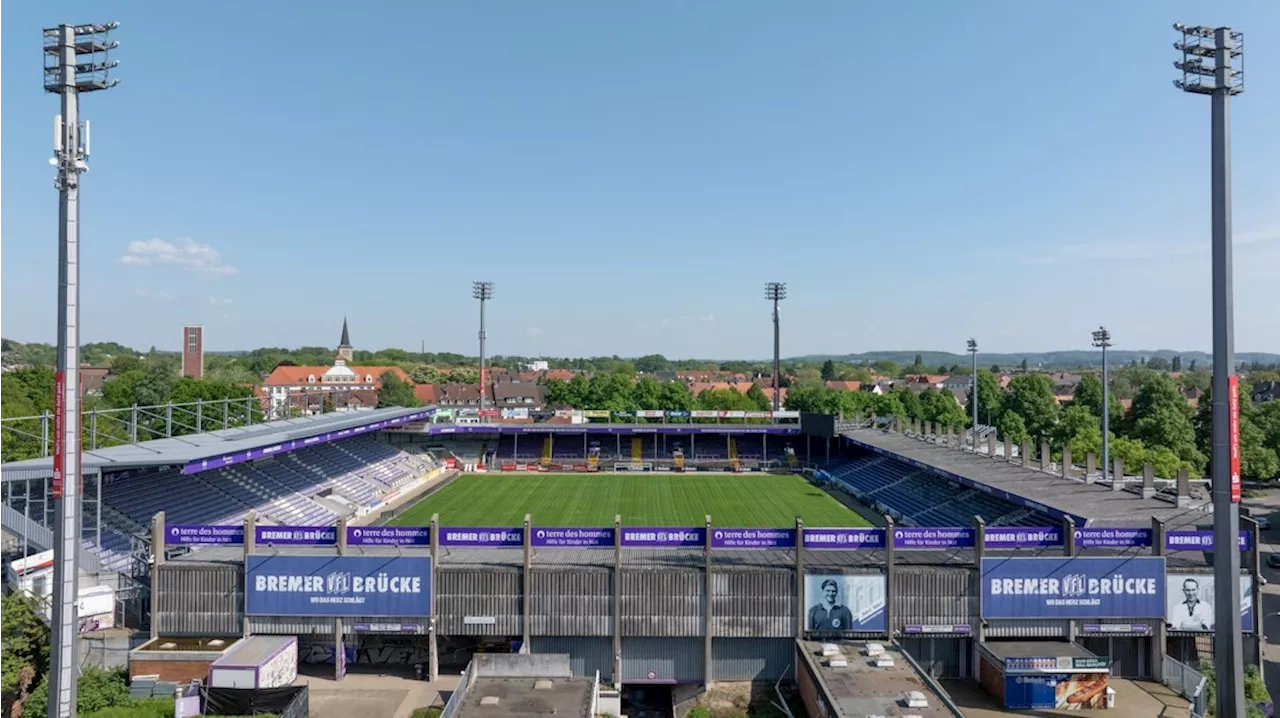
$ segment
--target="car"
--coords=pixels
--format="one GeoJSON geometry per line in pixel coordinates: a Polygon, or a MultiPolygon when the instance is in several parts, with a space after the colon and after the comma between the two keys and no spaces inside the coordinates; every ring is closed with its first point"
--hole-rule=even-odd
{"type": "Polygon", "coordinates": [[[1280,554],[1272,553],[1267,555],[1266,562],[1267,566],[1273,568],[1280,568],[1280,554]]]}

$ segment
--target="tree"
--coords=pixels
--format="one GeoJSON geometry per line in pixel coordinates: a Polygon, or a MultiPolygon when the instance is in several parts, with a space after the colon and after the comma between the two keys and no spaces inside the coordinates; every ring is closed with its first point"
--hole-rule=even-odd
{"type": "Polygon", "coordinates": [[[419,364],[411,367],[408,373],[412,381],[416,384],[436,384],[442,381],[444,374],[435,366],[424,364],[419,364]]]}
{"type": "Polygon", "coordinates": [[[917,353],[914,358],[913,367],[921,367],[924,365],[923,358],[921,354],[917,353]]]}
{"type": "Polygon", "coordinates": [[[1197,360],[1193,359],[1192,359],[1189,364],[1189,371],[1193,371],[1192,372],[1196,371],[1197,360]]]}
{"type": "Polygon", "coordinates": [[[750,401],[755,410],[760,411],[765,411],[771,409],[771,401],[764,393],[757,383],[753,383],[745,394],[746,398],[750,401]]]}
{"type": "Polygon", "coordinates": [[[1053,391],[1052,379],[1042,374],[1024,374],[1013,378],[1010,382],[1005,398],[1003,411],[1019,414],[1025,425],[1025,431],[1034,437],[1048,437],[1056,421],[1058,409],[1053,391]]]}
{"type": "MultiPolygon", "coordinates": [[[[1097,434],[1099,447],[1101,443],[1101,434],[1100,419],[1086,407],[1077,403],[1073,403],[1061,412],[1059,419],[1052,432],[1052,443],[1055,451],[1061,451],[1063,447],[1068,446],[1079,437],[1097,434]]],[[[1083,454],[1077,454],[1073,446],[1072,457],[1083,458],[1083,454]]]]}
{"type": "Polygon", "coordinates": [[[999,375],[1002,371],[999,365],[993,364],[990,369],[990,372],[994,375],[999,375]]]}
{"type": "Polygon", "coordinates": [[[412,386],[403,380],[393,371],[386,371],[380,377],[381,387],[378,393],[378,407],[415,407],[419,405],[412,386]]]}
{"type": "Polygon", "coordinates": [[[38,678],[47,672],[49,659],[49,631],[39,616],[36,601],[25,593],[15,592],[4,596],[0,605],[0,655],[3,701],[7,715],[11,704],[23,702],[38,678]]]}
{"type": "MultiPolygon", "coordinates": [[[[1280,477],[1280,428],[1274,425],[1280,415],[1280,408],[1269,408],[1267,403],[1255,409],[1250,402],[1248,387],[1241,384],[1238,388],[1240,405],[1239,416],[1241,477],[1265,480],[1280,477]]],[[[1213,453],[1212,430],[1212,397],[1210,391],[1201,398],[1194,419],[1195,442],[1200,452],[1211,462],[1213,453]]],[[[1280,401],[1268,404],[1280,405],[1280,401]]]]}
{"type": "Polygon", "coordinates": [[[1021,446],[1023,442],[1030,440],[1030,435],[1027,430],[1023,418],[1015,412],[1003,412],[997,424],[997,429],[999,436],[1009,439],[1013,444],[1021,446]]]}
{"type": "Polygon", "coordinates": [[[905,417],[914,419],[918,419],[922,421],[927,420],[920,397],[908,388],[900,386],[893,389],[888,395],[895,399],[901,408],[905,417]]]}
{"type": "Polygon", "coordinates": [[[820,370],[821,378],[825,381],[830,381],[835,380],[837,375],[835,365],[831,359],[827,359],[823,363],[820,370]]]}
{"type": "MultiPolygon", "coordinates": [[[[993,425],[999,418],[1003,401],[1003,392],[995,375],[987,371],[979,370],[977,377],[978,385],[978,422],[988,425],[993,425]]],[[[973,390],[971,385],[966,393],[966,413],[971,415],[973,403],[973,390]]]]}
{"type": "Polygon", "coordinates": [[[1163,357],[1155,356],[1150,358],[1146,362],[1147,368],[1153,371],[1160,372],[1168,372],[1171,368],[1171,362],[1163,357]]]}
{"type": "Polygon", "coordinates": [[[1180,355],[1175,355],[1171,362],[1171,372],[1182,372],[1182,360],[1180,355]]]}
{"type": "Polygon", "coordinates": [[[661,371],[667,371],[670,367],[670,362],[662,355],[656,354],[641,357],[635,360],[635,371],[649,374],[661,371]]]}
{"type": "Polygon", "coordinates": [[[1024,358],[1020,363],[1020,370],[1024,372],[1028,371],[1028,361],[1024,358]]]}
{"type": "Polygon", "coordinates": [[[662,409],[661,402],[661,386],[652,376],[642,376],[632,388],[632,401],[637,409],[646,410],[662,409]]]}
{"type": "Polygon", "coordinates": [[[1185,468],[1195,477],[1203,474],[1206,457],[1197,449],[1195,428],[1191,420],[1191,411],[1175,383],[1165,375],[1154,375],[1137,393],[1123,423],[1131,437],[1142,442],[1152,450],[1163,447],[1171,451],[1187,464],[1185,468]]]}
{"type": "Polygon", "coordinates": [[[898,376],[901,370],[898,364],[892,360],[886,359],[876,361],[872,364],[872,368],[881,375],[892,377],[898,376]]]}
{"type": "MultiPolygon", "coordinates": [[[[1073,397],[1072,404],[1082,406],[1096,416],[1102,416],[1103,388],[1101,377],[1094,375],[1084,375],[1075,390],[1073,397]]],[[[1109,407],[1110,417],[1119,425],[1123,418],[1124,412],[1123,405],[1113,392],[1109,396],[1109,407]]]]}
{"type": "Polygon", "coordinates": [[[965,425],[967,418],[963,410],[949,391],[939,391],[929,387],[922,392],[919,398],[924,420],[947,427],[960,427],[965,425]]]}

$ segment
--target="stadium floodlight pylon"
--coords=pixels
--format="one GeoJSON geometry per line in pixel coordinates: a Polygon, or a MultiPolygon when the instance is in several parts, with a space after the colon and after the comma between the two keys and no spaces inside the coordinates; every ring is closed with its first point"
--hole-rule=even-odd
{"type": "Polygon", "coordinates": [[[56,169],[55,185],[60,195],[59,215],[58,360],[55,377],[53,474],[52,487],[55,500],[54,525],[54,548],[48,714],[52,718],[74,717],[77,705],[78,555],[80,549],[80,506],[82,485],[79,356],[80,326],[79,179],[88,169],[86,161],[90,154],[89,123],[79,121],[79,94],[112,88],[120,81],[110,77],[110,71],[119,64],[109,54],[119,44],[108,37],[118,23],[91,25],[61,25],[43,30],[43,87],[47,92],[61,96],[61,112],[54,120],[54,157],[49,161],[56,169]]]}
{"type": "Polygon", "coordinates": [[[978,346],[976,340],[971,337],[967,342],[967,350],[971,355],[972,372],[971,381],[971,405],[973,427],[972,432],[972,440],[973,452],[976,456],[978,452],[978,390],[979,392],[977,369],[977,356],[978,346]]]}
{"type": "Polygon", "coordinates": [[[767,282],[765,286],[765,298],[772,301],[773,341],[773,347],[772,410],[776,412],[781,409],[780,394],[780,310],[779,303],[786,298],[786,284],[782,282],[767,282]]]}
{"type": "Polygon", "coordinates": [[[486,408],[487,382],[486,359],[485,348],[487,336],[485,325],[485,303],[493,298],[494,283],[490,281],[474,281],[473,286],[473,298],[479,300],[480,306],[480,322],[478,335],[479,343],[479,361],[480,365],[479,378],[479,408],[483,418],[483,413],[486,408]]]}
{"type": "Polygon", "coordinates": [[[1229,102],[1231,97],[1243,92],[1243,34],[1226,27],[1186,26],[1179,23],[1172,26],[1182,37],[1174,46],[1182,56],[1172,64],[1183,74],[1173,84],[1184,92],[1211,96],[1211,250],[1213,346],[1211,480],[1214,514],[1215,625],[1213,651],[1216,674],[1216,715],[1224,717],[1244,716],[1246,709],[1244,689],[1239,573],[1240,553],[1235,549],[1239,529],[1240,471],[1238,399],[1234,351],[1229,102]],[[1233,67],[1234,60],[1241,60],[1241,68],[1233,67]]]}
{"type": "MultiPolygon", "coordinates": [[[[1102,349],[1102,383],[1103,387],[1101,416],[1102,420],[1101,428],[1102,436],[1102,481],[1106,481],[1110,472],[1109,433],[1109,368],[1107,354],[1107,349],[1112,345],[1110,332],[1103,325],[1096,330],[1092,332],[1092,346],[1102,349]]],[[[1114,481],[1123,481],[1123,476],[1114,477],[1114,481]]]]}

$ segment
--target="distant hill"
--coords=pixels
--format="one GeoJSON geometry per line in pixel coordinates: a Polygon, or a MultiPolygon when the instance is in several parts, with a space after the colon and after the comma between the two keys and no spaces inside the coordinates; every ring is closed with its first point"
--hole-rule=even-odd
{"type": "MultiPolygon", "coordinates": [[[[1016,367],[1025,359],[1030,367],[1053,368],[1065,368],[1094,366],[1101,367],[1101,351],[1072,350],[1066,351],[1015,353],[978,353],[977,360],[980,368],[990,368],[993,364],[1003,367],[1016,367]]],[[[865,361],[869,363],[881,360],[891,360],[905,366],[913,363],[917,354],[921,356],[924,365],[933,367],[958,364],[966,367],[971,361],[969,355],[935,351],[913,350],[877,351],[844,355],[811,355],[793,358],[788,361],[820,362],[830,359],[834,361],[855,364],[865,361]]],[[[1178,352],[1173,350],[1113,350],[1108,351],[1108,363],[1117,366],[1145,358],[1160,357],[1171,360],[1179,355],[1185,368],[1194,360],[1198,367],[1210,368],[1212,355],[1199,351],[1178,352]]],[[[1280,354],[1252,352],[1236,353],[1237,363],[1280,363],[1280,354]]]]}

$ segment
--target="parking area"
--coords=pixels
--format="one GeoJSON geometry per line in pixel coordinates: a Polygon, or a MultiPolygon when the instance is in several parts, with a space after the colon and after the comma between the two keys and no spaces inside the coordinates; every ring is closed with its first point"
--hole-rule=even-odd
{"type": "MultiPolygon", "coordinates": [[[[458,684],[459,676],[440,676],[436,682],[427,682],[400,675],[376,672],[351,672],[340,682],[324,676],[321,670],[309,670],[307,675],[300,674],[295,684],[306,684],[310,687],[309,702],[310,715],[314,718],[349,718],[356,716],[367,718],[410,718],[415,710],[435,705],[441,706],[458,684]]],[[[331,676],[332,666],[325,667],[331,676]]]]}

